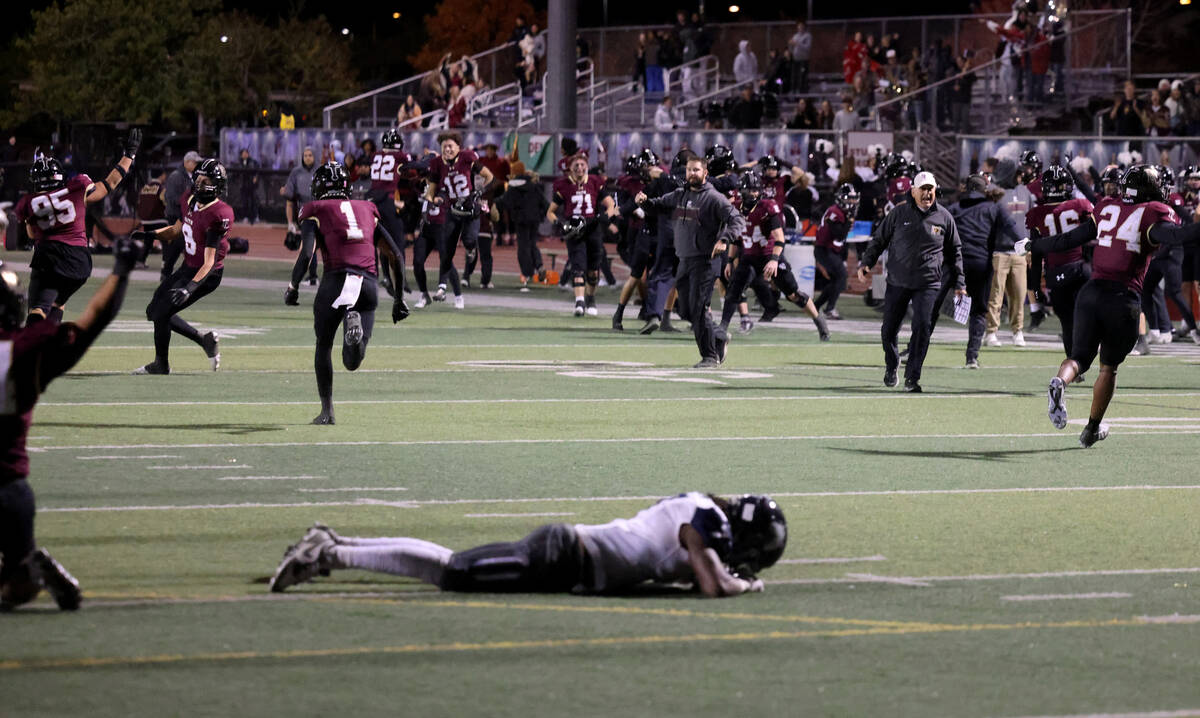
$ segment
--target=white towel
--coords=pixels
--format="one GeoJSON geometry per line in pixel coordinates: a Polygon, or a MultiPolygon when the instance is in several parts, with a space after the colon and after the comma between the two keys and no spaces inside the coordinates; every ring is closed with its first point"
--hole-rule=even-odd
{"type": "Polygon", "coordinates": [[[351,307],[355,306],[358,300],[362,286],[363,278],[361,275],[353,274],[346,274],[342,290],[339,295],[332,304],[332,308],[347,307],[351,307]]]}

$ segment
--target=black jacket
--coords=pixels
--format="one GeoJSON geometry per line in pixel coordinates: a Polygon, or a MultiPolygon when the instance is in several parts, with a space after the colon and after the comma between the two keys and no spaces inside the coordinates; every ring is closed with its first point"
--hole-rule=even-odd
{"type": "Polygon", "coordinates": [[[1023,235],[1010,214],[1003,207],[977,192],[971,192],[948,208],[956,223],[961,243],[964,264],[979,267],[987,265],[998,242],[998,235],[1003,235],[1005,243],[1009,246],[1021,239],[1023,235]]]}
{"type": "Polygon", "coordinates": [[[957,269],[956,286],[965,290],[961,245],[955,220],[949,211],[935,201],[928,211],[920,210],[911,194],[906,202],[896,205],[877,227],[861,261],[870,268],[884,251],[888,249],[887,272],[887,283],[909,289],[918,289],[941,281],[944,263],[957,269]]]}
{"type": "Polygon", "coordinates": [[[671,212],[670,220],[674,231],[674,245],[677,256],[681,258],[699,256],[707,257],[712,255],[715,244],[720,240],[727,243],[740,240],[745,224],[743,215],[731,205],[728,199],[706,181],[698,189],[687,185],[656,199],[648,199],[644,206],[647,211],[671,212]]]}
{"type": "Polygon", "coordinates": [[[507,191],[496,200],[497,205],[508,211],[513,222],[517,224],[540,224],[545,218],[549,205],[543,186],[540,182],[533,182],[528,174],[509,179],[507,191]]]}

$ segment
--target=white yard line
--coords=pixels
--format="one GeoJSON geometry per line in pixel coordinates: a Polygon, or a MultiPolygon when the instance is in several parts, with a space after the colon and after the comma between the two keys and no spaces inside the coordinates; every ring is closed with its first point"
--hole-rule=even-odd
{"type": "Polygon", "coordinates": [[[1191,624],[1200,623],[1200,615],[1182,615],[1177,613],[1175,614],[1160,616],[1139,616],[1138,619],[1146,623],[1152,623],[1156,624],[1165,623],[1176,623],[1191,624]]]}
{"type": "Polygon", "coordinates": [[[838,564],[868,562],[879,562],[888,560],[882,555],[872,555],[874,556],[854,557],[808,558],[784,559],[777,561],[777,565],[805,565],[828,564],[838,564]]]}
{"type": "Polygon", "coordinates": [[[1164,711],[1136,712],[1106,713],[1099,713],[1064,715],[1026,716],[1021,718],[1190,718],[1200,717],[1200,708],[1190,709],[1164,711]]]}
{"type": "Polygon", "coordinates": [[[474,513],[464,514],[464,518],[512,518],[535,517],[562,517],[575,516],[576,512],[541,512],[539,513],[474,513]]]}
{"type": "Polygon", "coordinates": [[[219,477],[214,480],[221,481],[250,481],[273,480],[321,480],[328,477],[322,476],[307,475],[285,476],[282,475],[278,476],[231,476],[219,477]]]}
{"type": "MultiPolygon", "coordinates": [[[[827,492],[778,492],[771,495],[776,498],[814,498],[876,496],[1038,493],[1185,490],[1199,490],[1200,485],[1124,485],[1118,486],[1033,487],[962,489],[933,489],[827,492]]],[[[145,510],[184,510],[242,508],[289,508],[299,506],[335,506],[356,505],[372,501],[366,498],[348,501],[291,503],[248,503],[177,505],[119,506],[39,508],[39,512],[136,511],[145,510]]],[[[637,496],[555,497],[445,499],[408,500],[399,503],[406,507],[476,504],[489,505],[502,504],[641,501],[653,501],[661,499],[661,495],[637,496]]],[[[348,488],[296,489],[304,493],[366,491],[408,491],[403,487],[356,487],[348,488]]]]}
{"type": "Polygon", "coordinates": [[[116,460],[139,459],[154,459],[177,458],[181,458],[180,455],[172,455],[157,454],[155,455],[108,455],[80,456],[74,457],[78,460],[116,460]]]}
{"type": "Polygon", "coordinates": [[[889,583],[909,582],[905,585],[927,585],[939,582],[964,582],[1023,579],[1045,579],[1098,576],[1127,576],[1184,573],[1200,573],[1200,567],[1183,568],[1127,569],[996,574],[978,574],[954,576],[924,576],[916,577],[894,576],[874,576],[870,574],[848,574],[844,577],[836,578],[808,578],[768,580],[767,584],[786,585],[815,585],[880,582],[889,583]]]}
{"type": "MultiPolygon", "coordinates": [[[[561,404],[584,403],[632,403],[750,401],[847,401],[862,400],[874,402],[881,400],[916,401],[936,399],[1006,399],[1023,400],[1044,393],[1031,391],[1027,394],[997,393],[990,392],[943,394],[933,392],[914,395],[880,391],[876,394],[852,394],[741,396],[648,397],[540,398],[448,399],[387,399],[339,400],[339,405],[461,405],[488,404],[561,404]]],[[[165,401],[99,402],[41,402],[38,407],[140,407],[223,406],[312,406],[313,401],[165,401]]],[[[1200,396],[1200,392],[1122,392],[1119,397],[1163,398],[1200,396]]],[[[1140,419],[1144,421],[1177,421],[1185,417],[1140,419]]]]}
{"type": "Polygon", "coordinates": [[[1125,592],[1102,592],[1100,593],[1056,594],[1023,594],[1002,596],[1000,600],[1014,602],[1068,600],[1078,600],[1128,598],[1133,595],[1125,592]]]}
{"type": "MultiPolygon", "coordinates": [[[[239,443],[230,442],[181,444],[175,443],[153,444],[105,444],[28,447],[31,452],[66,450],[76,451],[134,449],[247,448],[270,448],[354,446],[442,446],[487,445],[655,443],[696,442],[822,441],[839,440],[970,439],[1023,439],[1056,437],[1065,440],[1072,439],[1072,435],[1059,432],[1044,432],[1022,433],[999,432],[993,433],[853,434],[762,436],[640,437],[585,438],[525,438],[491,439],[364,441],[253,442],[239,443]]],[[[1163,435],[1164,431],[1122,431],[1119,436],[1152,435],[1163,435]]],[[[1170,433],[1180,436],[1198,434],[1200,430],[1183,430],[1170,433]]]]}
{"type": "Polygon", "coordinates": [[[175,466],[161,465],[144,467],[149,470],[215,470],[217,469],[226,470],[230,468],[237,468],[248,469],[254,467],[246,465],[232,465],[227,464],[223,465],[183,465],[175,466]]]}

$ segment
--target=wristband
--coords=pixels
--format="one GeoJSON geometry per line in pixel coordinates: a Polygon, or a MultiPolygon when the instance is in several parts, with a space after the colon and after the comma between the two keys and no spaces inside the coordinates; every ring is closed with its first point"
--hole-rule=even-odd
{"type": "MultiPolygon", "coordinates": [[[[116,171],[121,177],[123,180],[127,175],[127,171],[123,167],[118,164],[114,166],[114,171],[116,171]]],[[[129,158],[132,159],[132,157],[129,158]]]]}
{"type": "Polygon", "coordinates": [[[784,248],[785,246],[785,242],[783,241],[776,240],[773,244],[774,247],[784,248]]]}
{"type": "Polygon", "coordinates": [[[199,286],[199,283],[190,280],[186,286],[186,289],[189,294],[194,293],[199,286]]]}

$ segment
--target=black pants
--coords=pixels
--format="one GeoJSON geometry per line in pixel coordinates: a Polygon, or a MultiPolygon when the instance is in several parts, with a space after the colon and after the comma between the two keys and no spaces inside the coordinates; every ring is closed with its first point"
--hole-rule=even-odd
{"type": "Polygon", "coordinates": [[[517,248],[517,256],[521,274],[528,279],[532,277],[543,268],[542,256],[537,244],[539,239],[538,224],[534,223],[521,222],[515,224],[517,248]]]}
{"type": "Polygon", "coordinates": [[[89,249],[51,240],[44,240],[37,243],[31,263],[28,296],[29,309],[40,309],[49,318],[52,306],[62,307],[86,282],[92,271],[92,257],[89,249]]]}
{"type": "MultiPolygon", "coordinates": [[[[401,214],[397,211],[392,194],[390,192],[382,196],[373,196],[372,199],[380,215],[381,224],[401,250],[400,256],[396,257],[396,264],[391,267],[392,271],[396,275],[393,279],[393,287],[398,296],[403,290],[405,280],[403,251],[406,242],[405,235],[406,230],[401,214]]],[[[381,244],[381,254],[385,253],[382,248],[386,245],[381,244]]],[[[389,247],[386,254],[391,254],[389,247]]]]}
{"type": "MultiPolygon", "coordinates": [[[[987,264],[965,266],[965,277],[966,291],[972,303],[968,319],[968,341],[966,351],[966,361],[978,360],[979,353],[986,327],[987,304],[992,272],[991,266],[987,264]]],[[[946,276],[936,297],[930,318],[930,336],[936,327],[945,300],[955,289],[956,283],[953,269],[946,276]]]]}
{"type": "Polygon", "coordinates": [[[34,531],[35,502],[33,493],[25,478],[20,478],[0,485],[0,584],[5,583],[13,577],[24,558],[35,549],[34,531]]]}
{"type": "Polygon", "coordinates": [[[1116,366],[1123,362],[1136,343],[1138,336],[1140,297],[1134,292],[1121,283],[1109,280],[1091,279],[1083,286],[1077,297],[1072,352],[1070,356],[1079,366],[1079,373],[1085,373],[1098,355],[1103,365],[1116,366]]]}
{"type": "MultiPolygon", "coordinates": [[[[743,255],[731,273],[722,310],[721,327],[728,327],[737,305],[745,299],[744,294],[748,287],[752,288],[762,309],[777,308],[779,304],[763,274],[770,257],[766,255],[743,255]]],[[[800,306],[805,306],[809,297],[799,291],[798,284],[790,266],[785,259],[779,258],[777,272],[772,281],[784,296],[798,295],[800,306]]]]}
{"type": "Polygon", "coordinates": [[[886,367],[889,372],[896,370],[899,364],[899,354],[897,338],[909,304],[912,303],[912,332],[909,344],[910,351],[905,371],[905,380],[915,382],[920,380],[924,361],[928,350],[931,331],[931,319],[934,303],[941,286],[939,281],[922,287],[913,289],[900,287],[889,283],[886,290],[881,335],[886,367]]]}
{"type": "Polygon", "coordinates": [[[1090,277],[1090,273],[1086,264],[1083,261],[1061,267],[1047,267],[1047,286],[1050,291],[1050,299],[1056,315],[1059,319],[1062,329],[1062,338],[1065,355],[1069,357],[1072,353],[1074,337],[1075,314],[1078,294],[1090,277]]]}
{"type": "Polygon", "coordinates": [[[654,263],[647,281],[647,297],[645,305],[647,310],[647,318],[655,317],[663,318],[668,294],[676,282],[675,278],[680,262],[674,250],[674,237],[672,232],[661,227],[666,222],[660,223],[654,263]]]}
{"type": "MultiPolygon", "coordinates": [[[[443,231],[443,245],[445,249],[441,254],[439,277],[448,277],[455,296],[461,295],[461,289],[458,272],[452,263],[460,240],[466,250],[471,251],[477,248],[478,240],[479,218],[457,217],[451,213],[447,218],[443,231]]],[[[487,257],[483,264],[483,273],[490,282],[492,263],[489,244],[487,257]]]]}
{"type": "Polygon", "coordinates": [[[519,541],[489,544],[454,553],[446,566],[440,584],[441,590],[463,592],[565,593],[578,586],[586,586],[591,583],[584,554],[576,532],[572,526],[565,524],[552,524],[538,528],[519,541]]]}
{"type": "Polygon", "coordinates": [[[418,291],[423,295],[428,294],[427,274],[425,268],[428,255],[436,250],[439,254],[443,251],[444,233],[444,225],[426,222],[422,225],[421,230],[414,238],[412,268],[418,291]]]}
{"type": "Polygon", "coordinates": [[[845,260],[838,252],[822,246],[816,246],[814,250],[814,258],[818,266],[825,270],[829,277],[822,290],[814,300],[815,308],[830,311],[835,310],[839,296],[845,289],[847,282],[847,273],[845,260]]]}
{"type": "Polygon", "coordinates": [[[600,269],[604,258],[604,251],[599,228],[594,228],[583,236],[568,240],[566,245],[572,281],[575,286],[580,286],[586,283],[595,286],[598,282],[600,269]]]}
{"type": "Polygon", "coordinates": [[[346,278],[352,275],[345,271],[325,271],[322,276],[313,305],[316,344],[314,363],[319,395],[325,408],[331,400],[333,371],[331,353],[338,327],[342,324],[349,309],[357,311],[361,317],[363,337],[359,345],[352,347],[343,345],[342,360],[345,368],[351,371],[357,370],[365,356],[366,348],[372,333],[378,298],[377,279],[370,275],[362,275],[362,284],[356,302],[351,306],[332,306],[342,292],[346,278]]]}
{"type": "Polygon", "coordinates": [[[695,340],[702,359],[717,359],[714,334],[716,327],[713,322],[709,308],[713,291],[720,265],[720,259],[700,256],[680,258],[676,282],[680,307],[680,315],[691,322],[695,340]]]}
{"type": "Polygon", "coordinates": [[[1149,328],[1171,331],[1171,321],[1165,309],[1165,301],[1160,305],[1153,301],[1152,293],[1161,281],[1165,280],[1165,298],[1170,300],[1176,307],[1189,330],[1197,329],[1196,319],[1182,294],[1182,264],[1184,257],[1183,249],[1180,247],[1171,249],[1167,255],[1154,257],[1149,264],[1144,280],[1142,298],[1142,309],[1146,315],[1149,328]]]}
{"type": "Polygon", "coordinates": [[[169,367],[169,348],[172,331],[202,346],[202,334],[177,314],[214,291],[221,283],[223,271],[218,269],[211,270],[197,288],[182,305],[174,305],[170,300],[170,290],[185,287],[196,275],[196,269],[185,264],[159,285],[146,309],[146,318],[154,323],[154,337],[156,360],[162,367],[169,367]]]}

